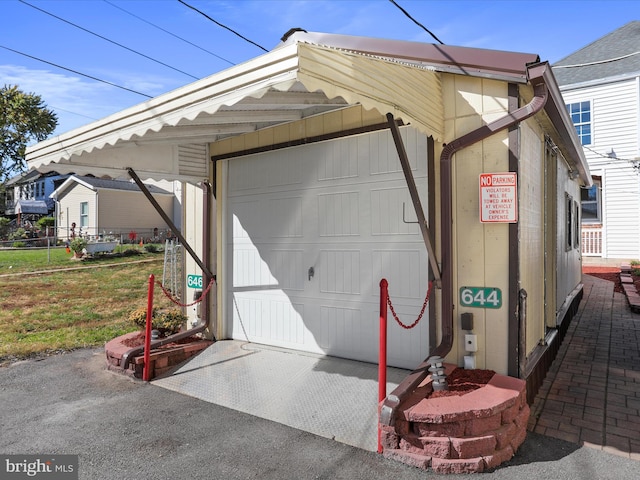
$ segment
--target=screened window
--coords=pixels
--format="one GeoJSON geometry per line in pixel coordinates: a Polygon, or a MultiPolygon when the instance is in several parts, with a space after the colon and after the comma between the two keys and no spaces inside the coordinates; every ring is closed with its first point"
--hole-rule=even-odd
{"type": "Polygon", "coordinates": [[[583,102],[579,102],[566,105],[569,114],[579,137],[582,145],[589,145],[592,143],[591,112],[591,105],[590,101],[585,101],[583,102]]]}
{"type": "Polygon", "coordinates": [[[574,218],[573,235],[574,239],[573,240],[573,247],[577,249],[580,248],[580,207],[577,201],[574,200],[574,218]]]}
{"type": "Polygon", "coordinates": [[[80,227],[88,227],[89,215],[89,207],[88,202],[81,202],[80,205],[80,227]]]}
{"type": "Polygon", "coordinates": [[[590,187],[581,189],[581,201],[582,223],[601,223],[601,195],[600,182],[594,180],[594,184],[590,187]]]}
{"type": "Polygon", "coordinates": [[[568,251],[573,248],[573,239],[574,223],[573,219],[574,215],[573,208],[573,200],[570,195],[566,194],[565,197],[565,216],[566,224],[565,249],[568,251]]]}

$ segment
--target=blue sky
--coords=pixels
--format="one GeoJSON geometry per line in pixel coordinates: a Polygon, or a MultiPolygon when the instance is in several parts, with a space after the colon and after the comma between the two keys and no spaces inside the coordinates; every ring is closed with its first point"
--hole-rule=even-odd
{"type": "MultiPolygon", "coordinates": [[[[260,55],[265,51],[174,0],[0,0],[1,27],[0,32],[0,85],[18,85],[23,91],[36,93],[58,114],[60,124],[55,133],[62,133],[144,101],[148,98],[30,58],[26,55],[151,96],[156,96],[260,55]]],[[[578,0],[532,1],[504,0],[493,1],[395,0],[398,4],[446,44],[462,46],[533,53],[553,63],[633,20],[640,20],[640,3],[636,0],[615,1],[578,0]]],[[[387,0],[184,0],[189,4],[269,51],[277,45],[281,36],[290,28],[300,27],[308,31],[336,33],[436,43],[432,36],[405,16],[399,8],[387,0]]]]}

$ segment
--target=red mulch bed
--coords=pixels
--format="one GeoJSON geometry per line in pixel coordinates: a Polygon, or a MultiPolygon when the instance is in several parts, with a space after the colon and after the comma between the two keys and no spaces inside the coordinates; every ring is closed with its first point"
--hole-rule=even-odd
{"type": "MultiPolygon", "coordinates": [[[[137,335],[122,341],[122,344],[126,346],[131,348],[140,346],[144,345],[145,337],[145,332],[139,331],[137,335]]],[[[186,338],[178,340],[162,346],[158,348],[169,348],[174,346],[192,343],[201,340],[201,338],[195,336],[191,336],[186,338]]]]}
{"type": "Polygon", "coordinates": [[[495,372],[491,370],[473,369],[455,368],[447,378],[449,389],[445,391],[434,391],[426,398],[436,398],[454,396],[460,396],[482,387],[488,383],[495,374],[495,372]]]}
{"type": "MultiPolygon", "coordinates": [[[[614,291],[620,293],[624,293],[620,279],[620,269],[617,267],[607,267],[587,266],[583,266],[582,273],[597,277],[609,281],[614,282],[614,291]]],[[[640,282],[640,277],[633,276],[637,289],[640,282]]]]}

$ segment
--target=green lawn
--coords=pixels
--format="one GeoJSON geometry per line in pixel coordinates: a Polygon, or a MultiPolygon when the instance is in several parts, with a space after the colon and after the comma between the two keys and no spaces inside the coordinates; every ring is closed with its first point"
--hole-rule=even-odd
{"type": "MultiPolygon", "coordinates": [[[[94,258],[86,259],[81,262],[75,261],[71,261],[72,253],[67,253],[65,247],[55,247],[49,249],[45,248],[31,249],[0,249],[0,275],[14,273],[57,269],[89,264],[93,265],[103,263],[118,263],[131,261],[131,257],[124,255],[121,256],[117,255],[97,254],[94,258]]],[[[127,251],[131,253],[142,253],[146,251],[136,245],[121,245],[117,247],[115,254],[127,251]]]]}
{"type": "MultiPolygon", "coordinates": [[[[148,283],[150,274],[155,274],[157,281],[162,279],[163,253],[143,253],[133,256],[113,258],[105,256],[95,260],[71,260],[71,256],[63,248],[50,250],[0,250],[0,359],[0,364],[29,356],[91,346],[99,346],[120,335],[138,329],[135,325],[127,319],[129,313],[138,308],[146,308],[148,283]],[[45,270],[54,270],[46,273],[30,274],[26,272],[40,272],[45,270]],[[17,272],[23,272],[18,275],[8,275],[17,272]]],[[[160,289],[156,287],[154,305],[167,308],[173,306],[160,289]]]]}

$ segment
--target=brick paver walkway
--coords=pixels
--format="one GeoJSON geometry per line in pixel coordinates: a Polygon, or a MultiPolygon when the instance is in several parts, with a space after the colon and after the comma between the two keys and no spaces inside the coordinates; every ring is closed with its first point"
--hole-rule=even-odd
{"type": "Polygon", "coordinates": [[[589,446],[634,459],[640,460],[640,314],[632,313],[624,295],[613,292],[613,283],[587,275],[583,275],[584,296],[577,314],[570,325],[556,358],[533,404],[529,424],[529,430],[545,435],[589,446]]]}

